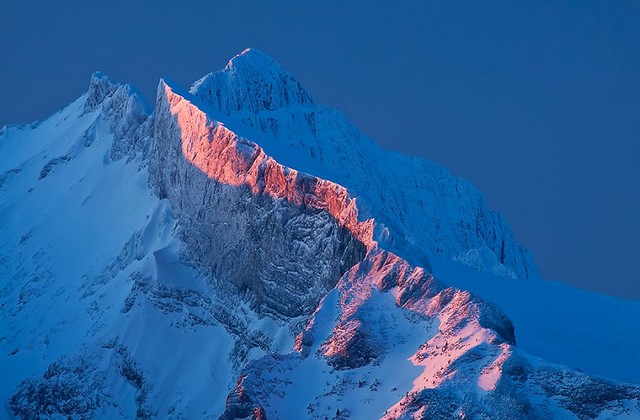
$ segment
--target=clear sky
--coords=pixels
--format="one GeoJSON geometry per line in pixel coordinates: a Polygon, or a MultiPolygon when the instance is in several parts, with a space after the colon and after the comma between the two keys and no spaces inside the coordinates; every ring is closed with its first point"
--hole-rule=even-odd
{"type": "Polygon", "coordinates": [[[28,122],[48,116],[85,92],[91,72],[100,69],[118,81],[133,83],[153,102],[158,79],[164,75],[187,86],[198,77],[224,66],[227,60],[248,46],[267,52],[300,79],[317,101],[343,110],[354,123],[384,147],[432,159],[478,185],[492,207],[504,213],[521,244],[531,249],[544,277],[603,292],[640,300],[640,276],[636,267],[640,250],[640,4],[637,0],[599,1],[440,1],[400,2],[340,1],[187,1],[183,2],[131,1],[90,2],[77,0],[54,2],[24,0],[3,3],[0,30],[0,124],[28,122]]]}

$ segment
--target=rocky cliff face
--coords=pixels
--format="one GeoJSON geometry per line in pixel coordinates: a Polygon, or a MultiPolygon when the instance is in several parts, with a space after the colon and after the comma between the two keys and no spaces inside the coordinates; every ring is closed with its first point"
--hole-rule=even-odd
{"type": "Polygon", "coordinates": [[[256,144],[241,138],[218,122],[212,120],[186,98],[175,92],[165,82],[161,82],[155,114],[154,135],[155,142],[150,165],[150,181],[160,198],[168,198],[179,217],[182,238],[198,261],[211,267],[214,277],[232,283],[241,291],[249,290],[256,308],[284,316],[294,317],[310,313],[324,294],[333,288],[342,274],[361,259],[371,241],[370,223],[357,221],[357,207],[344,188],[279,164],[271,158],[256,144]]]}
{"type": "Polygon", "coordinates": [[[501,216],[488,210],[476,189],[432,163],[380,151],[335,111],[316,105],[296,80],[265,55],[249,49],[231,61],[228,67],[197,82],[190,93],[162,80],[152,115],[134,89],[94,74],[88,94],[40,125],[2,130],[0,137],[0,189],[6,198],[0,205],[0,217],[12,223],[0,226],[0,314],[5,321],[0,343],[4,352],[0,369],[8,374],[0,389],[10,414],[21,418],[61,416],[125,418],[169,417],[276,418],[590,418],[640,414],[640,387],[601,379],[532,357],[516,347],[516,327],[499,308],[466,291],[445,285],[425,266],[414,264],[436,254],[506,276],[535,277],[535,266],[512,237],[501,216]]]}

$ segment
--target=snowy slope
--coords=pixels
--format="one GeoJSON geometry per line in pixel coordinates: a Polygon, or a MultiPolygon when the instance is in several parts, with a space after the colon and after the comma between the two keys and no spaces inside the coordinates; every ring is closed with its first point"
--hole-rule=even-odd
{"type": "MultiPolygon", "coordinates": [[[[35,373],[40,373],[59,357],[76,351],[83,346],[95,325],[98,300],[82,299],[83,287],[90,273],[101,269],[112,256],[117,254],[133,232],[143,225],[158,201],[148,190],[146,172],[122,161],[114,162],[108,158],[114,138],[110,128],[112,122],[104,118],[108,106],[91,109],[89,102],[90,94],[85,95],[36,127],[5,127],[0,144],[0,158],[3,174],[0,220],[2,220],[1,253],[2,338],[3,354],[0,370],[6,373],[0,385],[4,403],[21,380],[35,373]]],[[[123,89],[117,94],[129,97],[123,89]]],[[[101,315],[108,316],[108,312],[103,308],[101,315]]]]}
{"type": "Polygon", "coordinates": [[[195,83],[190,93],[171,82],[161,80],[153,112],[132,86],[115,83],[100,72],[93,75],[87,94],[42,123],[4,128],[0,134],[0,372],[0,395],[7,414],[22,418],[76,415],[80,417],[267,418],[486,417],[584,418],[640,415],[640,388],[588,374],[640,383],[640,371],[625,367],[638,358],[638,303],[617,301],[538,280],[533,260],[514,240],[501,216],[488,210],[478,190],[433,163],[385,152],[359,133],[339,112],[315,104],[299,83],[270,58],[252,49],[234,58],[226,68],[195,83]]]}
{"type": "Polygon", "coordinates": [[[580,290],[562,283],[549,281],[529,282],[514,282],[502,277],[473,272],[467,267],[441,259],[434,259],[433,272],[441,281],[469,291],[491,302],[496,303],[515,324],[519,348],[548,360],[574,367],[589,373],[640,384],[640,364],[633,361],[640,360],[640,325],[637,321],[640,317],[640,304],[637,302],[580,290]]]}

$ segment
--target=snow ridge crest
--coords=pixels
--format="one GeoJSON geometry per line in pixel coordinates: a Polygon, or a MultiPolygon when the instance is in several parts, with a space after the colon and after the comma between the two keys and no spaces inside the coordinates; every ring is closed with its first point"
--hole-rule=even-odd
{"type": "Polygon", "coordinates": [[[285,70],[272,58],[256,49],[247,49],[231,59],[223,70],[210,73],[194,83],[189,92],[200,97],[206,97],[211,98],[210,105],[217,111],[227,115],[240,111],[252,113],[257,113],[291,107],[295,105],[306,106],[313,104],[312,98],[304,88],[290,73],[285,70]]]}

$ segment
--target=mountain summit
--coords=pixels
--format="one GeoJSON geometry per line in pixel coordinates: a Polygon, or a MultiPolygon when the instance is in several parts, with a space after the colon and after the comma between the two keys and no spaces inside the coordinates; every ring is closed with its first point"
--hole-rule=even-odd
{"type": "Polygon", "coordinates": [[[275,60],[256,49],[247,49],[230,60],[226,67],[221,71],[214,72],[207,75],[193,84],[190,92],[198,96],[205,96],[209,98],[209,103],[216,110],[228,115],[234,112],[246,112],[257,113],[295,106],[311,105],[313,102],[310,96],[297,80],[282,68],[275,60]]]}
{"type": "Polygon", "coordinates": [[[189,92],[204,103],[212,118],[223,123],[240,136],[254,140],[278,161],[289,166],[336,182],[354,193],[361,201],[361,208],[371,213],[366,216],[376,218],[376,239],[385,242],[388,249],[411,256],[411,263],[430,265],[422,249],[428,249],[432,255],[442,255],[462,261],[479,269],[517,278],[539,278],[538,270],[530,254],[517,243],[501,215],[488,209],[484,199],[477,189],[467,181],[453,176],[440,166],[428,161],[385,151],[355,128],[340,111],[313,103],[299,82],[271,58],[256,50],[249,49],[232,59],[222,71],[211,73],[194,84],[189,92]]]}
{"type": "Polygon", "coordinates": [[[0,133],[0,372],[0,395],[9,416],[20,418],[321,418],[603,418],[640,416],[640,386],[640,369],[627,363],[638,358],[640,304],[589,294],[541,280],[530,254],[517,243],[502,216],[488,209],[478,189],[434,163],[383,150],[356,129],[341,112],[315,103],[299,82],[270,57],[250,48],[232,59],[224,69],[201,78],[188,92],[170,81],[161,81],[153,111],[135,89],[95,72],[87,93],[39,125],[5,127],[0,133]],[[607,346],[597,346],[593,331],[606,331],[607,346]]]}

